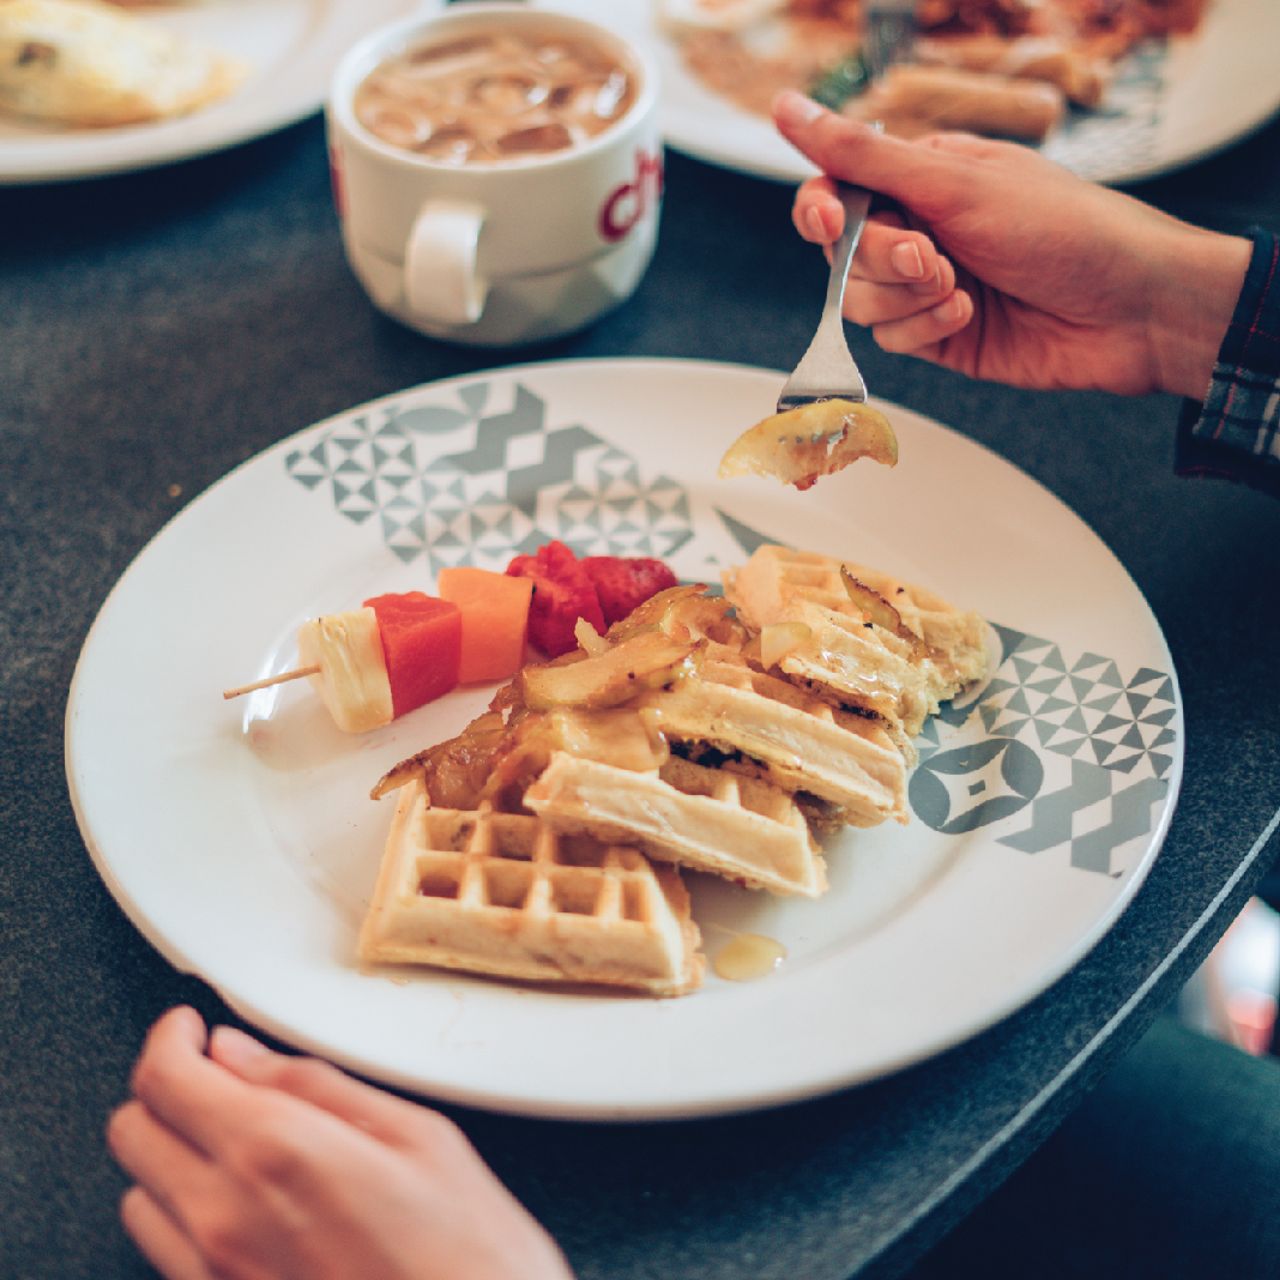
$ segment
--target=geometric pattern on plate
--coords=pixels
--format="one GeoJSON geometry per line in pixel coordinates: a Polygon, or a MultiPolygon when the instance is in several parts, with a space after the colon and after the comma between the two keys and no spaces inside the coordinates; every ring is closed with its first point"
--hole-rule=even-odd
{"type": "Polygon", "coordinates": [[[1003,656],[987,684],[960,705],[945,705],[916,741],[921,762],[908,787],[912,811],[933,829],[953,835],[992,825],[997,843],[1034,855],[1066,850],[1072,866],[1115,876],[1124,867],[1126,846],[1137,847],[1150,829],[1154,812],[1168,792],[1176,739],[1173,682],[1167,673],[1143,666],[1126,676],[1112,659],[1090,652],[1065,656],[1058,644],[1011,628],[995,626],[1003,656]]]}
{"type": "Polygon", "coordinates": [[[698,932],[690,917],[688,893],[673,867],[654,867],[636,850],[581,836],[563,836],[538,818],[527,815],[431,808],[420,780],[402,788],[369,913],[360,932],[359,954],[362,962],[428,965],[529,981],[610,985],[658,995],[679,995],[700,985],[703,961],[696,954],[698,932]]]}
{"type": "Polygon", "coordinates": [[[645,480],[635,459],[581,424],[549,425],[544,400],[516,382],[496,392],[491,382],[480,381],[457,388],[448,401],[392,403],[345,420],[285,457],[287,474],[311,490],[326,486],[336,510],[352,522],[379,521],[385,545],[403,562],[426,558],[431,570],[464,563],[501,570],[515,553],[531,553],[550,540],[559,538],[579,554],[670,556],[693,536],[686,489],[666,475],[645,480]]]}
{"type": "Polygon", "coordinates": [[[1055,642],[1006,628],[997,628],[1005,654],[998,669],[972,706],[989,736],[1018,738],[1051,753],[1084,760],[1134,778],[1165,778],[1173,764],[1175,706],[1172,680],[1166,673],[1144,666],[1125,678],[1114,661],[1091,651],[1072,656],[1070,662],[1055,642]]]}
{"type": "Polygon", "coordinates": [[[556,751],[537,781],[525,792],[524,803],[557,830],[631,843],[652,857],[706,871],[779,894],[815,897],[827,888],[823,860],[816,849],[803,816],[790,795],[765,781],[671,757],[658,772],[638,772],[556,751]]]}

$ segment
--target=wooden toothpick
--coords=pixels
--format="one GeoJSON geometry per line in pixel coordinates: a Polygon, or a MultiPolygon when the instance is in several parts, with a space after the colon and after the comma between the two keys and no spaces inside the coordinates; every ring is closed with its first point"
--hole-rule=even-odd
{"type": "Polygon", "coordinates": [[[294,669],[250,683],[223,691],[222,695],[224,699],[229,700],[251,692],[320,673],[321,667],[317,664],[294,669]]]}

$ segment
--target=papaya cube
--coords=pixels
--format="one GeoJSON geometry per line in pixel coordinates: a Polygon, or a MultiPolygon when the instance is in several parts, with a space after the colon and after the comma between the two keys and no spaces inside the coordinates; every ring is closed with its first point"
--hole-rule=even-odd
{"type": "Polygon", "coordinates": [[[462,637],[459,682],[466,684],[506,679],[523,667],[533,583],[531,579],[513,577],[472,567],[443,568],[439,573],[437,589],[440,597],[457,605],[461,614],[462,637]]]}

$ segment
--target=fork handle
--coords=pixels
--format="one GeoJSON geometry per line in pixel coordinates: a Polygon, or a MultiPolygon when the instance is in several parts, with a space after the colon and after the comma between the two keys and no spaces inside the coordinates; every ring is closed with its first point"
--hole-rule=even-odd
{"type": "Polygon", "coordinates": [[[843,302],[849,270],[866,222],[873,194],[867,189],[836,181],[834,191],[844,207],[844,227],[832,250],[831,270],[823,314],[823,323],[828,323],[833,319],[839,325],[842,321],[843,302]]]}

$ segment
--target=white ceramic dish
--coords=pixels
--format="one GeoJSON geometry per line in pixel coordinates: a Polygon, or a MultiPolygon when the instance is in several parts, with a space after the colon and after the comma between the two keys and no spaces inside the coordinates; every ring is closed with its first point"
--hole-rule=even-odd
{"type": "Polygon", "coordinates": [[[444,0],[208,0],[204,3],[140,11],[145,18],[243,60],[252,70],[242,85],[229,97],[193,114],[169,121],[110,129],[79,129],[38,126],[0,113],[0,184],[37,184],[143,169],[213,152],[278,130],[321,109],[333,69],[349,47],[373,28],[415,12],[437,10],[444,0]]]}
{"type": "MultiPolygon", "coordinates": [[[[1134,55],[1122,67],[1100,111],[1074,114],[1065,129],[1045,144],[1047,154],[1089,179],[1107,183],[1130,183],[1191,162],[1247,134],[1280,108],[1280,80],[1275,71],[1275,52],[1280,46],[1280,6],[1255,0],[1215,0],[1198,33],[1134,55]]],[[[547,6],[570,12],[589,12],[631,39],[652,44],[664,78],[663,128],[670,146],[716,165],[792,183],[810,175],[814,169],[776,134],[769,122],[744,111],[706,89],[684,67],[677,47],[657,28],[655,0],[612,0],[606,7],[587,0],[544,0],[547,6]]]]}
{"type": "Polygon", "coordinates": [[[782,374],[692,361],[616,360],[549,363],[481,373],[404,392],[313,426],[247,463],[193,502],[145,549],[108,598],[83,648],[67,711],[67,766],[74,807],[97,869],[131,919],[177,967],[204,977],[251,1023],[389,1084],[508,1112],[599,1118],[685,1116],[748,1108],[813,1095],[888,1072],[974,1034],[1043,991],[1104,933],[1139,886],[1167,829],[1181,772],[1182,713],[1168,651],[1147,605],[1119,563],[1081,520],[1022,472],[957,433],[890,405],[903,456],[895,472],[864,463],[802,495],[761,480],[717,482],[714,467],[727,440],[774,404],[782,374]],[[714,581],[721,565],[742,561],[761,536],[881,565],[984,612],[1000,657],[993,680],[928,726],[911,786],[911,824],[843,834],[828,849],[831,891],[817,902],[775,900],[718,881],[690,878],[709,952],[743,928],[780,939],[790,956],[768,979],[738,985],[713,977],[691,996],[668,1001],[529,989],[428,970],[408,981],[358,971],[352,952],[390,818],[391,802],[371,803],[367,790],[389,764],[456,731],[487,702],[488,690],[461,691],[365,738],[336,732],[305,684],[282,686],[227,705],[218,690],[290,666],[297,624],[380,591],[430,587],[437,565],[465,560],[491,567],[554,535],[599,552],[664,555],[683,577],[714,581]]]}

